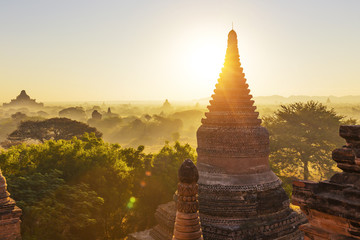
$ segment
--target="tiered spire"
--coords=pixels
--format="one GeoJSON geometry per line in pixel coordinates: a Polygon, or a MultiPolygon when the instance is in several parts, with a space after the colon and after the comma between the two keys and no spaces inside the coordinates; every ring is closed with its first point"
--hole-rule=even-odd
{"type": "Polygon", "coordinates": [[[301,234],[297,227],[305,220],[289,208],[289,201],[278,177],[271,171],[269,163],[269,132],[262,126],[255,107],[240,63],[237,42],[237,35],[233,29],[228,33],[228,44],[223,68],[210,103],[209,110],[197,132],[198,152],[197,166],[199,173],[199,210],[203,235],[205,239],[219,240],[228,239],[301,239],[301,234]]]}
{"type": "Polygon", "coordinates": [[[212,95],[213,100],[210,100],[210,106],[208,106],[209,112],[205,114],[206,118],[201,120],[204,125],[217,125],[234,126],[238,125],[243,126],[260,126],[261,121],[258,117],[259,113],[254,111],[257,107],[253,106],[254,102],[250,93],[249,87],[246,81],[245,75],[239,59],[239,55],[237,43],[237,36],[235,31],[231,30],[228,35],[228,44],[225,59],[224,66],[216,85],[215,94],[212,95]]]}
{"type": "Polygon", "coordinates": [[[172,240],[203,240],[202,232],[200,224],[199,214],[198,209],[198,187],[197,182],[199,177],[197,168],[196,167],[191,160],[188,159],[184,161],[179,170],[178,176],[179,178],[178,189],[176,193],[177,197],[177,209],[174,230],[174,234],[172,240]]]}

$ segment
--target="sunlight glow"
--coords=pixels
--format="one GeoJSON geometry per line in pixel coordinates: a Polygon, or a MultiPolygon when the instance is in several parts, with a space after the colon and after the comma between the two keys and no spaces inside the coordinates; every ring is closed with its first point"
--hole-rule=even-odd
{"type": "Polygon", "coordinates": [[[219,74],[223,65],[225,55],[225,51],[220,47],[214,43],[206,43],[199,45],[195,46],[191,49],[191,53],[189,57],[189,68],[192,72],[197,78],[200,82],[209,84],[209,81],[214,82],[219,76],[219,74]]]}

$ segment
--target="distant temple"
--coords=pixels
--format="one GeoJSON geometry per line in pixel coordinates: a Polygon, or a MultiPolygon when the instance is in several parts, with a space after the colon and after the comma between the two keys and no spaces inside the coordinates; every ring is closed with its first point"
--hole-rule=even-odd
{"type": "Polygon", "coordinates": [[[15,98],[17,99],[12,99],[10,103],[3,103],[3,107],[42,107],[45,105],[42,103],[38,103],[37,104],[36,99],[31,99],[30,96],[28,96],[25,90],[22,90],[20,94],[15,98]]]}
{"type": "Polygon", "coordinates": [[[169,103],[168,99],[166,99],[161,108],[162,110],[166,111],[170,111],[172,108],[171,104],[169,103]]]}
{"type": "MultiPolygon", "coordinates": [[[[267,130],[262,126],[252,99],[239,59],[236,34],[233,30],[228,33],[228,45],[226,53],[224,66],[210,102],[209,110],[197,132],[198,152],[197,168],[199,173],[198,187],[199,191],[199,210],[203,239],[219,240],[232,239],[259,239],[298,240],[304,237],[298,226],[306,222],[306,218],[289,208],[289,199],[281,185],[281,181],[271,170],[269,164],[269,135],[267,130]]],[[[129,240],[144,239],[169,240],[173,237],[176,206],[173,202],[159,206],[155,214],[158,224],[153,229],[143,232],[129,235],[129,240]]],[[[177,224],[175,222],[175,233],[177,224]]]]}

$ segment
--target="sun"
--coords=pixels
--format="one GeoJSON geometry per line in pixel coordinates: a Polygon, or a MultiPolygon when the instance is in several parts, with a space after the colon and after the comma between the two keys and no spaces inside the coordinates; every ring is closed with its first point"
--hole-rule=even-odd
{"type": "Polygon", "coordinates": [[[207,34],[207,32],[200,34],[195,34],[190,37],[178,37],[175,51],[177,64],[174,65],[179,73],[179,74],[173,78],[176,79],[178,91],[187,94],[188,97],[193,99],[204,98],[212,94],[214,87],[217,82],[224,63],[227,43],[226,38],[225,39],[219,35],[213,34],[207,34]]]}
{"type": "Polygon", "coordinates": [[[216,44],[208,43],[204,43],[206,44],[201,44],[194,46],[191,52],[189,63],[189,67],[194,75],[196,76],[199,81],[203,82],[216,81],[222,68],[225,56],[225,51],[216,44]]]}

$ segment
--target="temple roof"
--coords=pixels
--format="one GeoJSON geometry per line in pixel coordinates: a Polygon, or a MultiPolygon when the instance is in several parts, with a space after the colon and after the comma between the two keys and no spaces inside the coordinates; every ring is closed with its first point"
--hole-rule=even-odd
{"type": "Polygon", "coordinates": [[[29,95],[27,94],[25,90],[22,90],[18,96],[17,95],[16,99],[12,99],[10,103],[4,103],[3,106],[6,107],[43,107],[43,103],[37,103],[35,99],[31,99],[29,95]]]}
{"type": "Polygon", "coordinates": [[[248,87],[243,69],[241,65],[239,57],[237,35],[235,31],[231,30],[228,35],[228,43],[225,58],[224,66],[216,85],[215,94],[211,95],[213,99],[210,102],[210,106],[208,106],[209,112],[205,114],[207,116],[201,121],[205,125],[217,125],[234,126],[238,125],[245,126],[260,126],[261,121],[258,117],[258,112],[254,112],[256,108],[253,104],[252,96],[248,87]]]}
{"type": "Polygon", "coordinates": [[[28,95],[27,94],[25,90],[22,90],[20,94],[15,98],[18,100],[30,100],[30,96],[28,95]]]}

